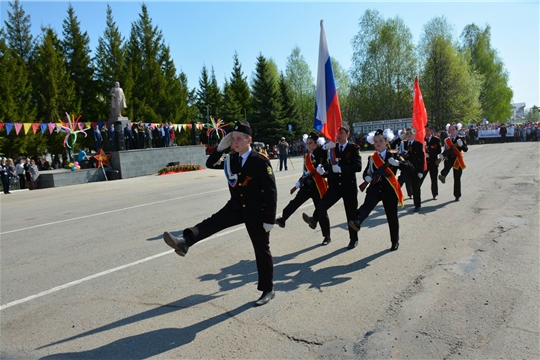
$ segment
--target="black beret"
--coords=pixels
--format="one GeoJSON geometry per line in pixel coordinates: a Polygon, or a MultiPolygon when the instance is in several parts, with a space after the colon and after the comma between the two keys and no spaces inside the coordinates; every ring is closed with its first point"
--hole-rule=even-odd
{"type": "Polygon", "coordinates": [[[252,130],[248,122],[246,121],[237,121],[234,126],[233,131],[236,131],[244,133],[250,136],[252,136],[252,130]]]}

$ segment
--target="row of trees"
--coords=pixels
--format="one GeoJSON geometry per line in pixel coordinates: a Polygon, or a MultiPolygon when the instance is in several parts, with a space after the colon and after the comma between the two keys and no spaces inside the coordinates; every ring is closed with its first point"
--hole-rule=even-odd
{"type": "MultiPolygon", "coordinates": [[[[280,71],[273,60],[260,54],[256,60],[256,68],[250,81],[244,76],[238,54],[234,53],[232,72],[220,88],[213,69],[203,65],[197,89],[189,89],[186,74],[177,71],[162,32],[153,24],[146,5],[142,3],[140,15],[132,24],[129,38],[124,38],[114,20],[112,9],[108,5],[106,15],[106,27],[98,42],[94,58],[89,47],[90,40],[87,33],[82,31],[73,7],[69,3],[61,37],[50,27],[44,27],[36,40],[30,34],[30,17],[26,15],[19,1],[9,2],[8,18],[0,32],[0,95],[0,122],[57,122],[65,112],[83,115],[83,121],[104,121],[108,120],[110,100],[107,94],[116,80],[121,82],[129,106],[123,113],[133,121],[186,123],[207,122],[209,115],[230,122],[246,119],[254,126],[255,140],[270,143],[283,136],[298,138],[312,128],[315,96],[315,79],[299,47],[293,48],[284,71],[280,71]],[[292,124],[292,135],[287,129],[292,124]]],[[[411,32],[401,18],[385,19],[375,10],[367,10],[359,21],[359,32],[352,40],[353,56],[351,69],[346,70],[333,58],[333,65],[344,121],[351,123],[365,121],[411,117],[414,76],[419,75],[424,100],[431,123],[441,126],[454,120],[464,123],[478,122],[485,118],[495,121],[504,121],[510,117],[512,94],[504,64],[490,44],[490,27],[480,28],[473,24],[466,26],[459,41],[452,37],[453,28],[443,16],[426,23],[418,46],[413,43],[411,32]]],[[[61,143],[56,136],[5,136],[0,141],[0,151],[10,155],[21,153],[36,154],[56,150],[61,143]]],[[[180,142],[188,143],[189,139],[180,135],[180,142]]],[[[208,141],[202,133],[202,141],[208,141]]]]}

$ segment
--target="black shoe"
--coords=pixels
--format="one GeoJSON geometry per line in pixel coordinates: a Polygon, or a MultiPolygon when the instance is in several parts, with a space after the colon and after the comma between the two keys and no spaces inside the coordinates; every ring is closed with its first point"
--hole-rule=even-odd
{"type": "Polygon", "coordinates": [[[308,224],[311,229],[316,229],[317,224],[316,223],[314,218],[309,216],[308,214],[304,213],[302,215],[303,220],[308,224]]]}
{"type": "Polygon", "coordinates": [[[273,290],[265,292],[263,292],[263,294],[261,296],[255,303],[256,306],[259,306],[267,304],[269,301],[275,297],[275,291],[273,290]]]}
{"type": "Polygon", "coordinates": [[[285,220],[282,218],[277,218],[275,221],[276,224],[281,228],[285,228],[285,220]]]}
{"type": "Polygon", "coordinates": [[[163,235],[164,240],[166,244],[173,248],[177,254],[181,256],[185,256],[187,254],[189,246],[188,246],[184,237],[177,237],[179,238],[173,237],[170,233],[166,232],[163,235]]]}
{"type": "Polygon", "coordinates": [[[444,185],[445,182],[445,176],[441,175],[439,175],[438,178],[444,185]]]}
{"type": "Polygon", "coordinates": [[[457,202],[461,201],[460,200],[460,197],[456,197],[455,200],[457,202]]]}
{"type": "Polygon", "coordinates": [[[415,207],[413,211],[415,212],[419,212],[420,211],[420,207],[418,206],[419,207],[415,207]]]}
{"type": "Polygon", "coordinates": [[[331,238],[329,237],[324,237],[323,241],[321,245],[324,246],[328,245],[331,241],[331,238]]]}
{"type": "Polygon", "coordinates": [[[354,249],[358,244],[358,240],[351,240],[348,246],[347,245],[347,249],[354,249]]]}
{"type": "Polygon", "coordinates": [[[395,251],[398,250],[399,246],[399,241],[392,243],[392,245],[390,249],[391,251],[395,251]]]}
{"type": "Polygon", "coordinates": [[[437,200],[438,198],[438,197],[436,194],[433,198],[433,200],[437,200]]]}
{"type": "Polygon", "coordinates": [[[348,226],[355,231],[359,231],[361,227],[361,223],[359,219],[355,219],[348,222],[348,226]]]}

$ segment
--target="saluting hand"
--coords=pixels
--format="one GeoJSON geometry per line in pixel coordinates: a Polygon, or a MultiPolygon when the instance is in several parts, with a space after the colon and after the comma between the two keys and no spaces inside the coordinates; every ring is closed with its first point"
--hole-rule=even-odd
{"type": "Polygon", "coordinates": [[[220,142],[218,145],[217,150],[221,152],[230,147],[232,140],[232,132],[231,132],[225,136],[220,142]]]}
{"type": "Polygon", "coordinates": [[[322,165],[320,164],[319,164],[316,169],[317,173],[320,173],[318,174],[322,175],[326,172],[325,171],[322,165]]]}

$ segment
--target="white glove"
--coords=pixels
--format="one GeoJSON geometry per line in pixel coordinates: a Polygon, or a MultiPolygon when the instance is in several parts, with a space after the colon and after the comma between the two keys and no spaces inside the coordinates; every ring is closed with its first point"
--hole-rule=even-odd
{"type": "Polygon", "coordinates": [[[457,145],[460,147],[464,146],[463,145],[463,141],[460,139],[457,140],[457,145]]]}
{"type": "Polygon", "coordinates": [[[325,150],[329,150],[330,149],[335,148],[336,144],[334,142],[330,141],[329,142],[323,145],[323,149],[325,150]]]}
{"type": "Polygon", "coordinates": [[[326,172],[325,171],[322,165],[320,164],[319,164],[316,169],[317,173],[320,173],[318,174],[322,175],[326,172]]]}
{"type": "Polygon", "coordinates": [[[395,166],[399,166],[399,161],[396,159],[391,157],[388,161],[390,165],[395,166]]]}
{"type": "Polygon", "coordinates": [[[422,179],[423,175],[423,173],[419,173],[417,174],[419,179],[422,179]]]}
{"type": "Polygon", "coordinates": [[[372,177],[370,176],[366,176],[364,179],[366,182],[371,183],[372,179],[372,177]]]}
{"type": "Polygon", "coordinates": [[[341,173],[341,168],[340,166],[336,164],[337,165],[332,165],[332,171],[335,173],[341,173]]]}
{"type": "Polygon", "coordinates": [[[444,160],[444,156],[441,152],[439,155],[438,153],[438,157],[440,160],[444,160]]]}
{"type": "Polygon", "coordinates": [[[218,145],[217,150],[218,151],[222,152],[226,149],[230,147],[232,140],[232,132],[231,132],[225,136],[220,142],[218,145]]]}
{"type": "Polygon", "coordinates": [[[296,182],[295,186],[298,190],[301,186],[301,185],[299,181],[297,182],[296,182]]]}
{"type": "Polygon", "coordinates": [[[274,225],[274,224],[263,223],[263,227],[264,229],[267,233],[271,231],[273,229],[274,225]]]}

